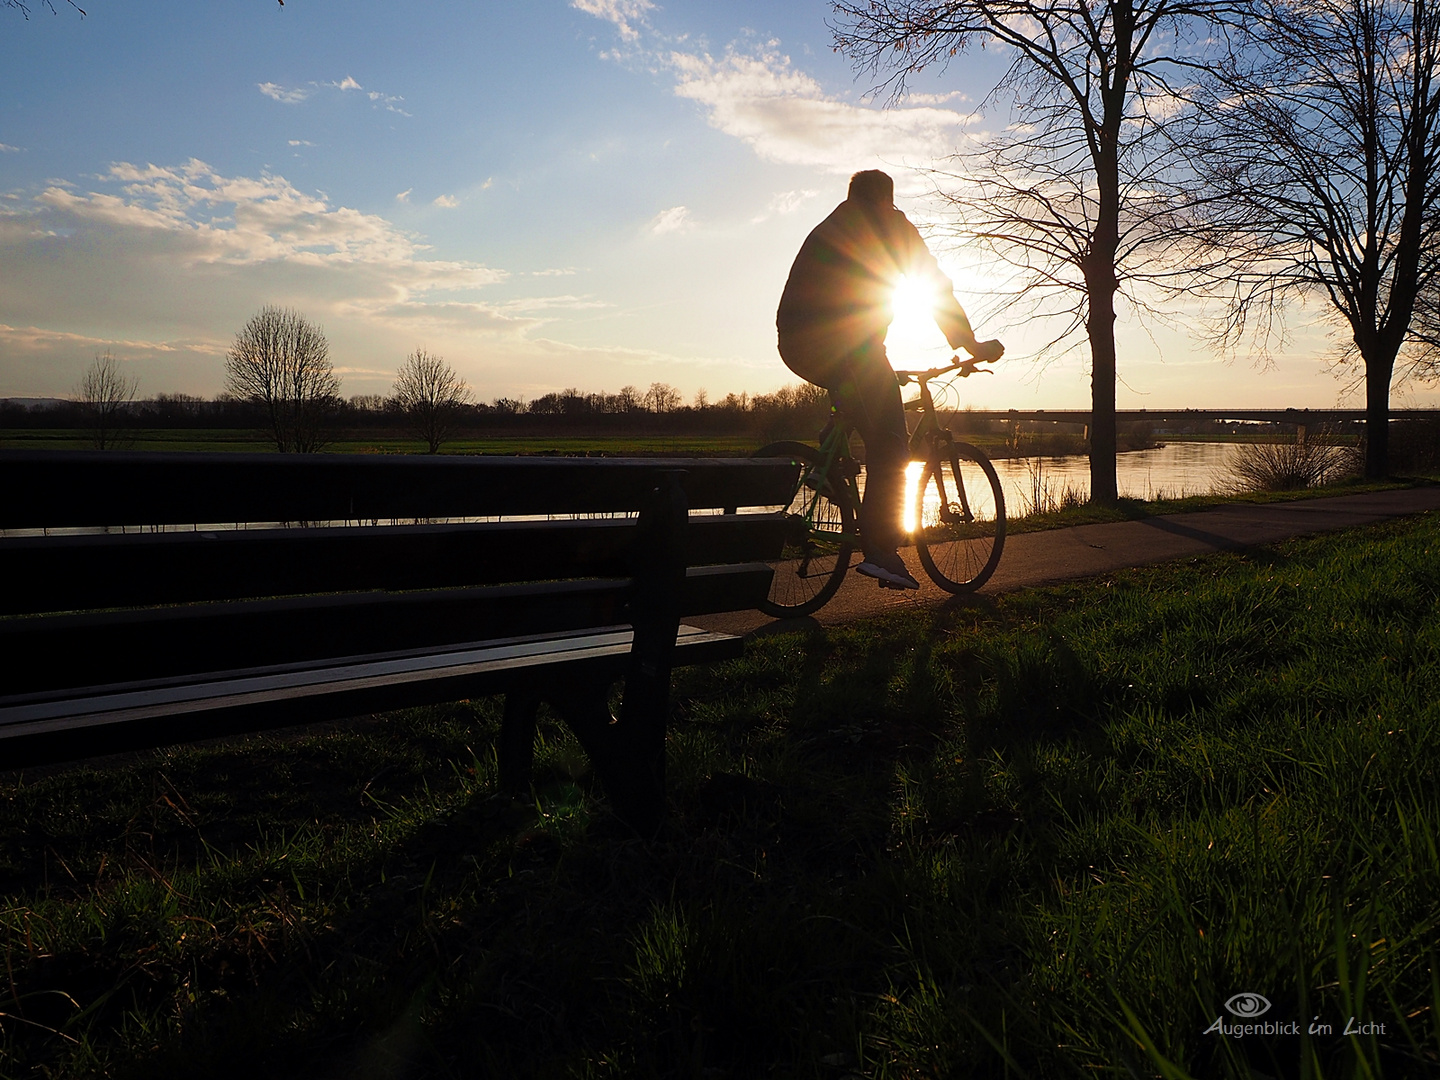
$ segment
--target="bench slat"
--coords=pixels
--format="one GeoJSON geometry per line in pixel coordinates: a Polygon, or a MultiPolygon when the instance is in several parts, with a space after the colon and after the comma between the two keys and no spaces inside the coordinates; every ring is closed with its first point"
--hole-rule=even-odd
{"type": "MultiPolygon", "coordinates": [[[[427,589],[555,578],[624,576],[630,571],[625,559],[638,531],[634,519],[334,528],[0,538],[0,564],[6,568],[7,587],[0,595],[0,614],[8,615],[187,602],[229,600],[363,589],[427,589]]],[[[692,516],[686,531],[686,562],[691,565],[759,561],[780,550],[785,520],[778,514],[692,516]]]]}
{"type": "MultiPolygon", "coordinates": [[[[194,676],[163,683],[97,686],[54,699],[0,705],[0,741],[6,768],[171,742],[203,739],[249,730],[320,721],[407,706],[479,697],[545,679],[561,669],[567,679],[613,679],[623,673],[632,642],[631,628],[618,625],[558,637],[519,637],[461,644],[439,652],[356,656],[323,665],[288,665],[226,674],[217,678],[194,676]]],[[[681,625],[676,641],[676,663],[695,663],[739,656],[742,639],[681,625]]]]}
{"type": "MultiPolygon", "coordinates": [[[[460,642],[615,625],[631,618],[626,603],[633,587],[630,579],[601,579],[394,593],[360,593],[0,619],[0,654],[7,658],[0,691],[8,695],[29,693],[60,685],[107,683],[177,674],[406,649],[441,647],[460,642]]],[[[761,563],[689,568],[681,593],[681,616],[753,608],[767,592],[772,569],[761,563]]]]}
{"type": "Polygon", "coordinates": [[[680,471],[689,509],[784,505],[789,499],[796,471],[788,461],[769,459],[603,459],[467,456],[294,455],[205,453],[127,453],[84,451],[0,451],[0,529],[253,522],[322,521],[618,512],[637,510],[661,471],[680,471]]]}

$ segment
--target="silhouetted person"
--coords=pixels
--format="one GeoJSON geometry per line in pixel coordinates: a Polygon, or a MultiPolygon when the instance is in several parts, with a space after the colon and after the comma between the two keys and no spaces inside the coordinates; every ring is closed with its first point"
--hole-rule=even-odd
{"type": "Polygon", "coordinates": [[[864,558],[856,570],[892,587],[919,588],[898,553],[905,468],[909,459],[908,436],[898,382],[888,360],[883,340],[893,318],[892,297],[901,276],[933,287],[935,319],[951,346],[982,360],[997,360],[1004,351],[1000,341],[977,342],[967,316],[953,295],[953,284],[944,275],[913,224],[893,204],[893,180],[884,171],[866,170],[852,175],[846,200],[809,234],[793,264],[777,313],[778,345],[783,360],[797,375],[828,390],[835,406],[853,422],[866,446],[866,488],[859,522],[864,558]]]}

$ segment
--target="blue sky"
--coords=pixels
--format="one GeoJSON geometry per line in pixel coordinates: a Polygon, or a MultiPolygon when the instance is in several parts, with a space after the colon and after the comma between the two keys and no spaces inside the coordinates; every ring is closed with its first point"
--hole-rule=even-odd
{"type": "MultiPolygon", "coordinates": [[[[791,261],[805,235],[842,197],[849,172],[879,165],[896,175],[900,204],[921,224],[939,219],[922,170],[1004,122],[976,111],[1002,62],[992,51],[964,57],[893,104],[866,96],[870,83],[832,51],[829,4],[623,0],[542,0],[532,3],[197,3],[91,1],[87,16],[0,8],[0,397],[65,395],[96,353],[109,350],[140,378],[141,396],[172,390],[211,395],[223,388],[223,353],[244,320],[266,302],[295,307],[325,327],[346,394],[385,393],[404,354],[421,345],[448,358],[483,398],[670,382],[687,394],[767,391],[793,380],[774,352],[773,313],[791,261]]],[[[1356,400],[1317,358],[1325,339],[1302,328],[1271,370],[1218,360],[1181,327],[1127,323],[1121,328],[1121,406],[1328,405],[1356,400]]],[[[986,306],[996,272],[960,249],[940,255],[981,329],[1008,342],[1002,373],[964,390],[977,407],[1074,407],[1089,401],[1084,348],[1041,366],[1033,357],[1046,338],[1032,324],[986,306]]],[[[934,328],[896,325],[891,354],[897,365],[948,356],[934,328]]]]}

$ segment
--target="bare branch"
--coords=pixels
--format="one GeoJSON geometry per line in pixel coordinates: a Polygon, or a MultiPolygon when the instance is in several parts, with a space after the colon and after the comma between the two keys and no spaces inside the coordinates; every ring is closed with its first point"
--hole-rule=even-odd
{"type": "Polygon", "coordinates": [[[420,348],[410,354],[400,367],[394,384],[392,401],[395,407],[407,417],[411,430],[427,443],[427,453],[437,454],[443,441],[449,438],[459,410],[473,399],[469,388],[454,370],[439,356],[420,348]]]}
{"type": "Polygon", "coordinates": [[[321,329],[293,310],[267,306],[245,323],[227,355],[227,391],[263,410],[278,452],[318,452],[326,443],[325,423],[338,408],[340,384],[329,358],[328,343],[321,329]]]}

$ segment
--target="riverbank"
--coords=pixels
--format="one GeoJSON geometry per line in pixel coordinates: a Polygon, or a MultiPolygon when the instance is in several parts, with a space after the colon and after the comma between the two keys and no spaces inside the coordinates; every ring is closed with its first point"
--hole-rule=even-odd
{"type": "Polygon", "coordinates": [[[867,1076],[1059,1074],[1123,1070],[1203,1077],[1300,1074],[1303,1058],[1330,1075],[1414,1075],[1433,1068],[1440,1000],[1430,981],[1440,916],[1437,704],[1440,699],[1440,515],[966,604],[755,640],[740,661],[677,673],[669,761],[672,820],[660,842],[644,846],[616,826],[593,790],[583,755],[562,727],[544,719],[534,798],[516,803],[494,798],[495,701],[395,714],[335,729],[176,750],[0,786],[0,884],[9,990],[0,1045],[8,1074],[263,1075],[867,1076]],[[1222,1037],[1211,1030],[1237,993],[1265,995],[1265,1019],[1300,1032],[1222,1037]]]}

